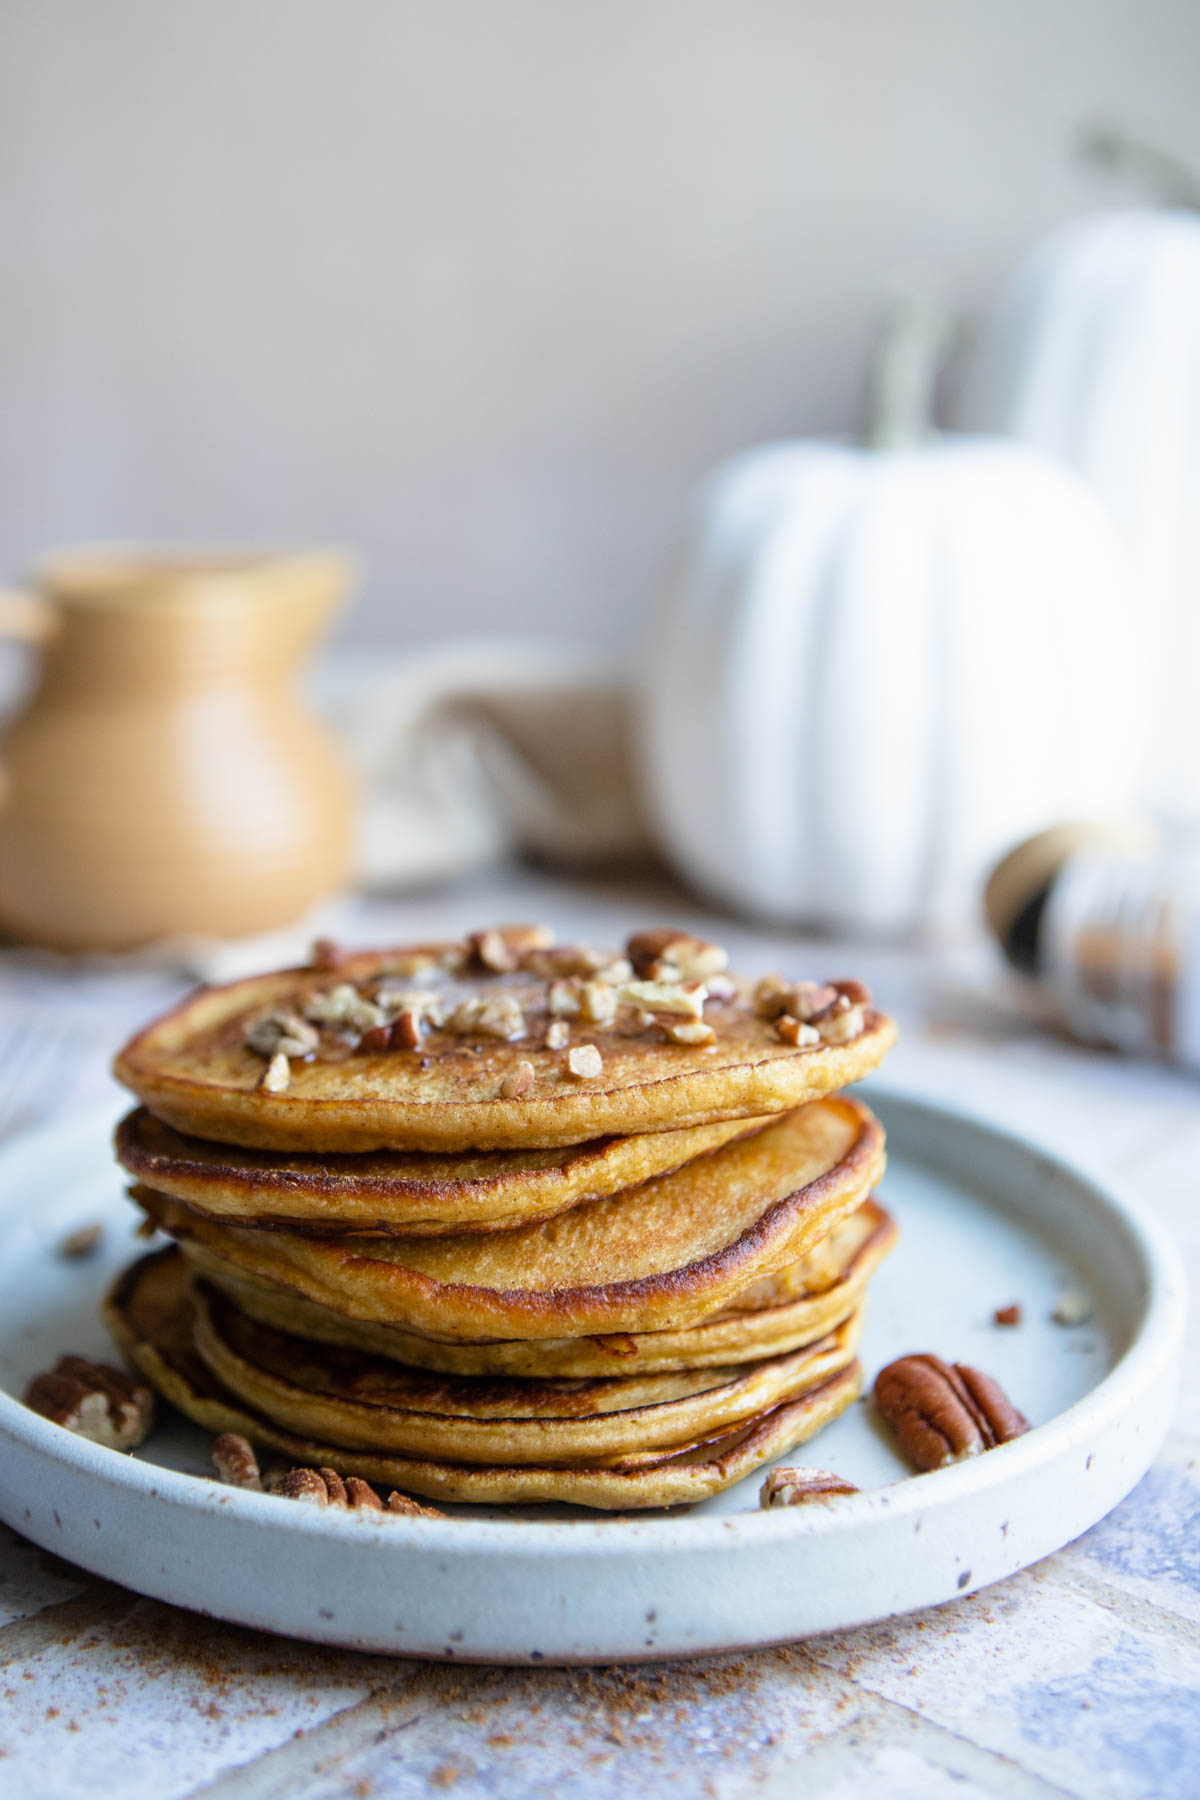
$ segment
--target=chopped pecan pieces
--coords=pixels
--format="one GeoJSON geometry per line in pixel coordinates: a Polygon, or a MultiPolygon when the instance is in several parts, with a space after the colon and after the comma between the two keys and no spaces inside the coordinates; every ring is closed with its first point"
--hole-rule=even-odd
{"type": "Polygon", "coordinates": [[[419,1048],[421,1041],[420,1014],[412,1010],[403,1010],[394,1019],[389,1029],[390,1044],[393,1049],[413,1050],[419,1048]]]}
{"type": "Polygon", "coordinates": [[[715,1042],[716,1034],[712,1026],[701,1019],[690,1019],[668,1026],[666,1033],[667,1037],[671,1042],[692,1047],[706,1047],[715,1042]]]}
{"type": "Polygon", "coordinates": [[[847,996],[839,994],[831,1004],[813,1017],[812,1022],[823,1042],[838,1044],[848,1042],[862,1033],[865,1022],[862,1006],[851,1003],[847,996]]]}
{"type": "Polygon", "coordinates": [[[279,1053],[289,1056],[304,1056],[312,1053],[318,1048],[319,1038],[314,1027],[296,1013],[286,1010],[275,1010],[260,1017],[247,1028],[244,1041],[248,1048],[270,1059],[279,1053]]]}
{"type": "Polygon", "coordinates": [[[435,1029],[445,1024],[448,1010],[445,1000],[439,993],[431,989],[392,986],[382,983],[376,992],[375,999],[384,1019],[394,1021],[404,1013],[413,1013],[421,1027],[427,1024],[435,1029]]]}
{"type": "Polygon", "coordinates": [[[58,1249],[59,1255],[68,1260],[76,1260],[90,1257],[99,1246],[103,1236],[103,1227],[98,1221],[78,1227],[61,1240],[58,1249]]]}
{"type": "Polygon", "coordinates": [[[601,1053],[595,1045],[583,1044],[570,1049],[567,1056],[567,1069],[572,1078],[582,1080],[598,1076],[602,1073],[603,1063],[601,1053]]]}
{"type": "Polygon", "coordinates": [[[42,1372],[31,1381],[24,1396],[26,1405],[51,1421],[91,1441],[118,1450],[130,1450],[143,1441],[154,1424],[155,1405],[152,1390],[123,1371],[73,1355],[62,1355],[52,1371],[42,1372]]]}
{"type": "Polygon", "coordinates": [[[693,982],[665,983],[648,980],[635,980],[624,984],[616,990],[618,999],[623,1003],[633,1005],[654,1013],[665,1013],[698,1018],[702,1016],[708,988],[702,983],[693,982]]]}
{"type": "Polygon", "coordinates": [[[291,1074],[289,1058],[283,1050],[279,1050],[271,1058],[259,1081],[259,1087],[269,1093],[276,1094],[284,1092],[289,1088],[291,1074]]]}
{"type": "Polygon", "coordinates": [[[532,1089],[535,1081],[535,1070],[531,1063],[523,1060],[502,1080],[500,1088],[501,1097],[507,1099],[517,1099],[525,1097],[532,1089]]]}
{"type": "Polygon", "coordinates": [[[546,999],[547,1010],[551,1015],[565,1017],[578,1015],[582,1002],[582,983],[576,978],[557,978],[549,983],[546,999]]]}
{"type": "Polygon", "coordinates": [[[386,1510],[394,1514],[405,1516],[415,1516],[445,1519],[448,1515],[436,1507],[425,1505],[406,1495],[393,1490],[388,1497],[386,1510]]]}
{"type": "Polygon", "coordinates": [[[779,974],[770,974],[759,981],[755,990],[755,1010],[760,1018],[771,1021],[786,1013],[803,1023],[811,1022],[838,999],[837,990],[830,984],[818,984],[810,981],[788,982],[779,974]]]}
{"type": "Polygon", "coordinates": [[[523,958],[530,953],[549,949],[553,944],[553,934],[547,927],[538,925],[513,925],[469,933],[468,944],[472,958],[481,967],[492,973],[512,973],[521,966],[523,958]]]}
{"type": "Polygon", "coordinates": [[[340,968],[348,959],[350,953],[330,937],[320,937],[314,941],[310,951],[309,966],[315,970],[333,972],[340,968]]]}
{"type": "Polygon", "coordinates": [[[812,1047],[820,1042],[820,1033],[814,1026],[796,1019],[786,1012],[774,1020],[775,1031],[780,1040],[799,1048],[812,1047]]]}
{"type": "Polygon", "coordinates": [[[865,983],[854,979],[838,979],[830,983],[837,993],[843,996],[853,1005],[869,1007],[872,1001],[871,991],[865,983]]]}
{"type": "Polygon", "coordinates": [[[223,1433],[215,1440],[211,1449],[211,1458],[218,1478],[226,1484],[248,1491],[263,1492],[261,1473],[255,1452],[249,1440],[240,1433],[223,1433]]]}
{"type": "Polygon", "coordinates": [[[587,946],[575,945],[550,946],[528,950],[522,954],[520,964],[522,971],[541,979],[550,980],[575,977],[593,978],[610,965],[611,960],[605,953],[587,946]]]}
{"type": "Polygon", "coordinates": [[[917,1354],[899,1358],[879,1372],[873,1389],[876,1405],[893,1430],[905,1458],[918,1473],[937,1469],[994,1447],[1025,1433],[1030,1426],[991,1377],[964,1364],[949,1364],[933,1354],[917,1354]]]}
{"type": "MultiPolygon", "coordinates": [[[[305,1019],[314,1025],[364,1032],[384,1023],[385,1016],[381,1007],[349,983],[340,983],[331,989],[316,992],[308,996],[303,1004],[305,1019]]],[[[314,1032],[314,1049],[317,1040],[314,1032]]]]}
{"type": "Polygon", "coordinates": [[[632,964],[626,957],[617,957],[606,960],[595,970],[595,978],[611,986],[618,986],[631,979],[635,973],[632,964]]]}
{"type": "Polygon", "coordinates": [[[455,969],[465,960],[466,951],[464,946],[452,946],[450,952],[444,952],[439,956],[430,951],[414,951],[389,955],[386,975],[404,980],[429,975],[439,967],[450,967],[447,956],[452,957],[455,969]]]}
{"type": "Polygon", "coordinates": [[[616,988],[597,979],[583,982],[580,994],[580,1016],[588,1022],[604,1025],[611,1024],[615,1018],[618,1004],[616,988]]]}
{"type": "Polygon", "coordinates": [[[510,973],[516,970],[519,960],[517,954],[506,943],[501,933],[496,928],[470,934],[468,940],[474,960],[484,969],[493,973],[510,973]]]}
{"type": "Polygon", "coordinates": [[[635,933],[628,941],[626,948],[636,977],[661,981],[704,980],[725,970],[728,964],[728,956],[725,950],[689,933],[668,928],[635,933]]]}
{"type": "Polygon", "coordinates": [[[519,1003],[511,993],[498,992],[484,996],[473,996],[460,1004],[451,1016],[449,1023],[451,1030],[461,1035],[482,1035],[508,1041],[519,1039],[525,1032],[524,1014],[519,1003]]]}
{"type": "Polygon", "coordinates": [[[806,1504],[812,1502],[826,1502],[837,1496],[861,1492],[856,1485],[833,1473],[815,1468],[776,1468],[769,1473],[760,1488],[759,1503],[761,1508],[769,1509],[806,1504]]]}
{"type": "Polygon", "coordinates": [[[1014,1327],[1020,1325],[1022,1318],[1022,1310],[1019,1304],[1013,1303],[1006,1306],[997,1308],[993,1315],[993,1323],[999,1327],[1014,1327]]]}

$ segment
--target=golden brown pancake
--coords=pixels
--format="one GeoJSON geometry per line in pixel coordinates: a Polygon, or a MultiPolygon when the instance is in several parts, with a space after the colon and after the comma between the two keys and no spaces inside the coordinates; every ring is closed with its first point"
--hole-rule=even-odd
{"type": "Polygon", "coordinates": [[[660,1330],[698,1324],[751,1285],[795,1263],[861,1205],[883,1174],[883,1131],[865,1106],[838,1095],[799,1108],[763,1129],[636,1189],[515,1230],[458,1238],[305,1238],[213,1222],[168,1199],[135,1188],[133,1197],[186,1249],[193,1243],[253,1278],[287,1288],[337,1312],[451,1341],[545,1339],[660,1330]]]}
{"type": "Polygon", "coordinates": [[[817,1341],[848,1318],[862,1303],[868,1281],[895,1242],[896,1229],[888,1213],[869,1200],[802,1260],[734,1297],[728,1306],[693,1327],[564,1339],[449,1344],[399,1327],[347,1318],[294,1291],[250,1276],[192,1243],[188,1261],[250,1317],[300,1337],[389,1357],[410,1366],[463,1375],[575,1377],[702,1368],[783,1354],[817,1341]]]}
{"type": "Polygon", "coordinates": [[[385,1151],[361,1154],[312,1154],[241,1150],[178,1133],[141,1107],[123,1119],[116,1133],[117,1160],[143,1184],[213,1218],[318,1235],[451,1235],[506,1228],[556,1215],[579,1203],[632,1188],[761,1127],[767,1120],[743,1120],[546,1149],[443,1153],[385,1151]]]}
{"type": "Polygon", "coordinates": [[[307,1342],[249,1319],[202,1281],[194,1288],[196,1350],[221,1385],[252,1409],[292,1432],[375,1453],[446,1457],[456,1461],[525,1464],[631,1463],[646,1452],[660,1452],[722,1434],[838,1373],[853,1361],[861,1326],[858,1313],[817,1343],[786,1355],[732,1367],[575,1380],[448,1376],[417,1370],[366,1353],[307,1342]]]}
{"type": "MultiPolygon", "coordinates": [[[[722,980],[719,995],[703,1000],[701,1027],[712,1027],[711,1043],[674,1041],[671,1034],[698,1022],[673,1010],[691,984],[677,981],[660,1006],[623,999],[608,1023],[554,1012],[557,979],[544,978],[535,955],[512,972],[493,973],[470,962],[467,945],[429,945],[345,957],[336,968],[298,968],[199,991],[135,1036],[115,1060],[115,1074],[158,1117],[184,1133],[253,1148],[342,1152],[550,1147],[779,1113],[855,1082],[879,1065],[896,1035],[891,1019],[873,1010],[851,1009],[857,1033],[846,1041],[785,1042],[775,1021],[760,1015],[751,986],[722,980]],[[380,991],[394,996],[399,982],[414,999],[395,1023],[408,1023],[414,1048],[377,1048],[374,1028],[318,1026],[316,1048],[282,1056],[281,1072],[262,1085],[275,1062],[248,1043],[281,1014],[301,1020],[334,1006],[335,989],[349,994],[359,1009],[380,991]],[[461,1024],[462,1014],[488,1008],[490,1026],[461,1024]],[[594,1073],[575,1053],[591,1048],[600,1054],[594,1073]],[[565,1027],[568,1041],[551,1049],[550,1026],[565,1027]],[[514,1036],[498,1035],[509,1017],[514,1036]]],[[[627,984],[612,981],[613,994],[627,994],[627,984]]]]}
{"type": "Polygon", "coordinates": [[[321,1442],[281,1427],[234,1398],[214,1378],[193,1348],[191,1307],[184,1259],[171,1250],[141,1259],[121,1276],[108,1297],[105,1313],[115,1339],[129,1359],[168,1401],[213,1433],[235,1431],[302,1464],[331,1467],[386,1486],[446,1502],[499,1503],[565,1501],[593,1508],[624,1510],[692,1503],[717,1493],[808,1438],[847,1408],[861,1388],[861,1369],[854,1361],[807,1391],[712,1439],[606,1466],[479,1464],[372,1453],[321,1442]]]}

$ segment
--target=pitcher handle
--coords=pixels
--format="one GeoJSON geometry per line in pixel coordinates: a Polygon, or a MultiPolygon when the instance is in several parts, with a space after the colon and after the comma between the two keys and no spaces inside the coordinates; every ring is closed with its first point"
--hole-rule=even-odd
{"type": "Polygon", "coordinates": [[[0,590],[0,637],[9,637],[33,646],[43,645],[52,634],[55,626],[55,610],[50,602],[33,593],[17,590],[0,590]]]}

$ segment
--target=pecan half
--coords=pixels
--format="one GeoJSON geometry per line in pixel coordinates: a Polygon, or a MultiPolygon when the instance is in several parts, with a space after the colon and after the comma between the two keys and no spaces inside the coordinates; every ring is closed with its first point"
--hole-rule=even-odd
{"type": "Polygon", "coordinates": [[[248,1491],[262,1492],[263,1484],[256,1454],[249,1440],[240,1433],[222,1433],[213,1443],[210,1454],[218,1478],[226,1484],[248,1491]]]}
{"type": "Polygon", "coordinates": [[[62,1355],[53,1369],[35,1376],[24,1393],[25,1404],[51,1421],[91,1441],[118,1450],[130,1450],[143,1441],[153,1425],[155,1410],[153,1391],[123,1371],[73,1355],[62,1355]]]}
{"type": "Polygon", "coordinates": [[[283,1497],[322,1507],[332,1507],[349,1510],[382,1512],[384,1505],[375,1491],[368,1483],[354,1476],[343,1478],[332,1468],[296,1467],[288,1470],[269,1484],[269,1490],[283,1497]]]}
{"type": "Polygon", "coordinates": [[[861,1492],[856,1485],[833,1473],[815,1468],[776,1468],[768,1474],[760,1489],[759,1508],[768,1509],[805,1504],[816,1501],[827,1501],[838,1495],[847,1495],[861,1492]]]}
{"type": "Polygon", "coordinates": [[[393,1491],[389,1494],[386,1506],[387,1511],[398,1515],[437,1518],[445,1518],[449,1516],[436,1507],[425,1505],[397,1491],[393,1491]]]}
{"type": "Polygon", "coordinates": [[[933,1470],[970,1457],[1022,1435],[1030,1426],[993,1378],[964,1364],[949,1364],[931,1353],[902,1356],[879,1372],[874,1385],[875,1404],[895,1434],[903,1456],[918,1473],[933,1470]]]}

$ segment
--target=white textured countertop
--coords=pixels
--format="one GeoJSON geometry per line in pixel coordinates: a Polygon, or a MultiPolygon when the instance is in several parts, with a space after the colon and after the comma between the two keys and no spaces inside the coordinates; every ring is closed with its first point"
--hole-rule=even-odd
{"type": "MultiPolygon", "coordinates": [[[[1075,1544],[1019,1577],[933,1612],[773,1651],[634,1669],[518,1671],[408,1663],[297,1644],[177,1611],[85,1576],[0,1528],[0,1794],[159,1800],[194,1794],[299,1800],[314,1796],[553,1796],[555,1800],[661,1795],[976,1796],[1187,1796],[1200,1793],[1200,1399],[1193,1323],[1176,1427],[1157,1466],[1113,1515],[1075,1544]]],[[[1008,1123],[1117,1181],[1173,1230],[1194,1283],[1200,1268],[1200,1083],[1044,1036],[986,997],[977,958],[816,945],[710,922],[664,888],[578,885],[522,874],[384,908],[347,909],[346,937],[368,943],[523,916],[551,919],[563,933],[610,938],[637,924],[693,921],[730,946],[741,966],[865,976],[904,1028],[888,1082],[1008,1123]]],[[[106,1095],[106,1051],[179,985],[153,968],[80,968],[0,954],[0,1115],[12,1129],[106,1095]]]]}

